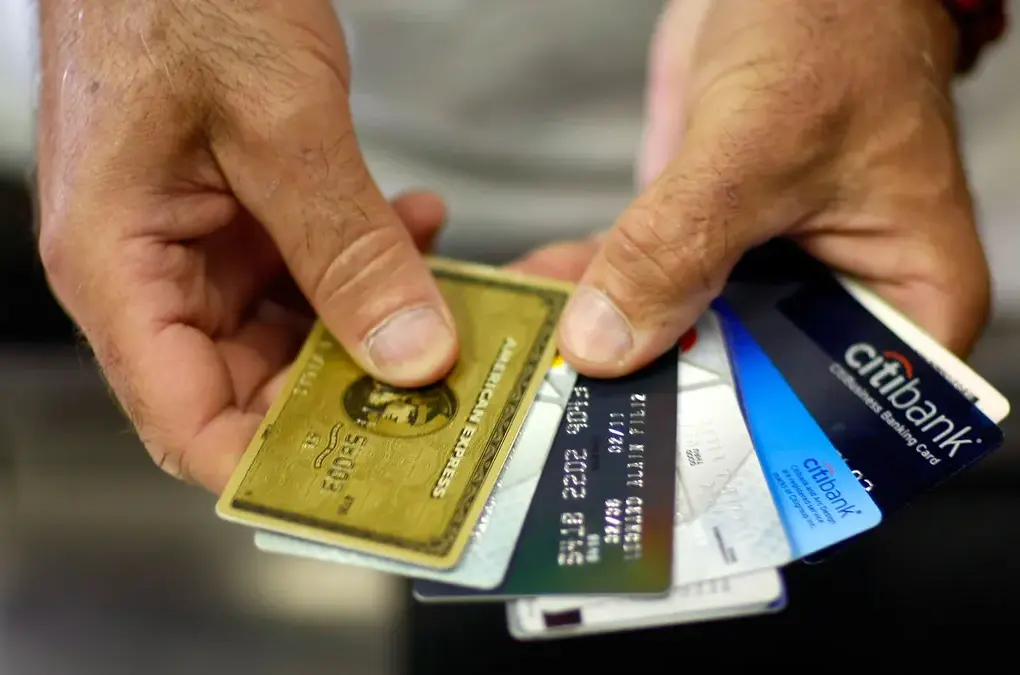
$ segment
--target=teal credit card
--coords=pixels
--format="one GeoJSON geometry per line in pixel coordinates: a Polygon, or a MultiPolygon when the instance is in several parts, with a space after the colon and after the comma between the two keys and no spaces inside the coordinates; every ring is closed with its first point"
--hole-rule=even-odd
{"type": "Polygon", "coordinates": [[[628,377],[607,381],[579,376],[545,465],[506,578],[500,586],[487,591],[422,580],[413,585],[414,596],[424,602],[446,602],[496,600],[543,595],[568,595],[663,594],[671,588],[676,460],[679,350],[673,349],[646,368],[628,377]]]}

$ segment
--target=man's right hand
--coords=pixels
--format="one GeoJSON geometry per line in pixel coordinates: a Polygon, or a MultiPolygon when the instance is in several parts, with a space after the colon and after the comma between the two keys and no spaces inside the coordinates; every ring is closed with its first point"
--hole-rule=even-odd
{"type": "Polygon", "coordinates": [[[271,401],[308,325],[288,312],[286,287],[294,286],[356,360],[379,379],[401,386],[424,385],[446,374],[457,357],[454,322],[421,255],[443,218],[441,202],[420,194],[389,205],[368,174],[354,136],[348,105],[349,67],[342,33],[329,0],[222,2],[215,0],[42,0],[42,90],[39,146],[40,250],[53,291],[90,342],[110,384],[159,466],[217,492],[224,486],[271,401]]]}

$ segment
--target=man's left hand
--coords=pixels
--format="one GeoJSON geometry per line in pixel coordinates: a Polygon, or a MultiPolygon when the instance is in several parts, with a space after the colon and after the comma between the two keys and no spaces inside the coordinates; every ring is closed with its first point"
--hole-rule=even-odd
{"type": "Polygon", "coordinates": [[[652,50],[645,140],[639,170],[643,192],[602,237],[544,248],[515,263],[516,269],[580,282],[564,316],[559,337],[560,352],[583,374],[617,377],[643,366],[671,347],[721,290],[734,264],[748,248],[780,235],[794,238],[804,250],[836,269],[858,277],[956,352],[967,353],[986,322],[990,281],[959,153],[951,88],[954,72],[955,28],[938,0],[886,0],[877,3],[836,0],[674,0],[661,18],[652,50]]]}

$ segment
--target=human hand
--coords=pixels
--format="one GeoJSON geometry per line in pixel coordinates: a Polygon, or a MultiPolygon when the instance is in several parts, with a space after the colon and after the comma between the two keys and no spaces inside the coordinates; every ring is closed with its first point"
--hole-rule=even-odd
{"type": "Polygon", "coordinates": [[[89,341],[113,390],[156,462],[166,470],[219,492],[252,437],[309,325],[281,307],[284,295],[304,297],[353,357],[380,379],[406,386],[424,384],[445,374],[456,358],[457,344],[450,314],[418,249],[426,247],[444,215],[435,197],[412,195],[390,207],[368,175],[353,134],[347,99],[349,71],[341,30],[329,1],[238,3],[194,0],[184,3],[149,0],[59,0],[41,3],[43,40],[39,154],[41,254],[53,291],[89,341]]]}
{"type": "Polygon", "coordinates": [[[644,190],[602,239],[549,246],[515,263],[517,269],[581,282],[565,314],[559,340],[561,352],[583,373],[610,377],[634,370],[668,349],[720,292],[734,264],[748,248],[779,235],[788,236],[829,266],[858,277],[958,353],[968,352],[983,326],[989,303],[989,279],[956,140],[955,113],[950,90],[954,69],[955,30],[937,0],[888,0],[884,2],[848,2],[844,0],[674,0],[661,19],[652,50],[646,135],[638,174],[644,190]]]}

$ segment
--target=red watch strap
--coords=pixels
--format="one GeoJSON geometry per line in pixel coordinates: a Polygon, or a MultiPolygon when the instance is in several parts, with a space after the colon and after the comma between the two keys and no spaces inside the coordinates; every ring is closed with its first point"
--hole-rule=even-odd
{"type": "Polygon", "coordinates": [[[1006,0],[942,0],[944,5],[957,24],[959,35],[957,58],[957,72],[969,72],[974,66],[984,48],[1004,34],[1007,23],[1006,0]]]}

